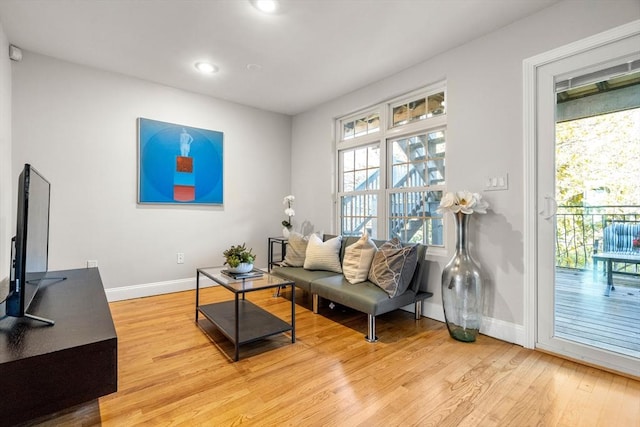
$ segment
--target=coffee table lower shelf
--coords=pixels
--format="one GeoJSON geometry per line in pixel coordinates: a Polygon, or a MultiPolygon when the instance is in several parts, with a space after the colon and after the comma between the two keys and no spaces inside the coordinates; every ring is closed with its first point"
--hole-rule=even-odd
{"type": "MultiPolygon", "coordinates": [[[[237,361],[239,357],[239,346],[281,333],[293,330],[293,326],[272,314],[266,311],[247,300],[237,299],[238,304],[237,314],[234,300],[199,306],[198,311],[204,315],[206,319],[213,323],[235,346],[235,360],[237,361]],[[238,322],[238,329],[236,334],[236,319],[238,322]]],[[[295,342],[295,337],[292,333],[292,342],[295,342]]]]}

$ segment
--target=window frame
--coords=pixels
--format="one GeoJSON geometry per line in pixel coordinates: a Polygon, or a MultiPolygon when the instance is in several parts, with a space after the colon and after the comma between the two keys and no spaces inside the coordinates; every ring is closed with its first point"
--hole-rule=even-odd
{"type": "MultiPolygon", "coordinates": [[[[376,238],[382,240],[388,239],[390,229],[390,201],[391,194],[401,192],[441,191],[443,196],[446,191],[446,167],[445,171],[444,184],[402,188],[392,188],[392,154],[389,150],[391,141],[421,134],[427,134],[441,130],[445,131],[445,145],[444,158],[446,162],[447,145],[449,144],[447,126],[447,89],[446,80],[424,87],[335,119],[335,148],[334,152],[337,175],[336,184],[335,223],[337,232],[342,232],[343,221],[342,212],[343,197],[348,195],[377,194],[377,223],[376,238]],[[344,192],[344,172],[343,157],[344,151],[352,150],[377,144],[380,152],[380,189],[344,192]],[[441,114],[400,125],[393,125],[393,108],[406,104],[423,97],[428,111],[428,97],[439,93],[444,93],[445,111],[441,114]],[[344,139],[344,124],[378,112],[380,125],[378,131],[364,135],[344,139]]],[[[443,244],[436,246],[428,242],[428,253],[446,253],[446,222],[443,217],[443,244]]]]}

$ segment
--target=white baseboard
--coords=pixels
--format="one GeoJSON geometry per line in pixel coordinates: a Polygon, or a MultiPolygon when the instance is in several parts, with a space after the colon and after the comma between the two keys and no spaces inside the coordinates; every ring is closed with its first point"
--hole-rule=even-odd
{"type": "MultiPolygon", "coordinates": [[[[109,302],[138,298],[183,291],[195,289],[196,282],[195,278],[182,279],[160,282],[104,289],[109,302]]],[[[524,327],[519,325],[493,318],[484,317],[481,332],[482,334],[508,342],[524,346],[524,327]]],[[[424,299],[422,307],[422,316],[442,322],[444,322],[444,312],[441,304],[432,303],[424,299]]],[[[201,288],[217,285],[215,283],[201,276],[201,288]]],[[[402,308],[410,312],[414,312],[414,305],[412,304],[402,308]]]]}
{"type": "Polygon", "coordinates": [[[422,307],[422,316],[442,322],[445,322],[443,308],[441,304],[437,304],[424,299],[422,307]]]}
{"type": "Polygon", "coordinates": [[[494,318],[484,317],[482,326],[480,332],[485,335],[522,346],[525,346],[525,337],[524,326],[522,325],[515,324],[494,318]]]}
{"type": "MultiPolygon", "coordinates": [[[[484,316],[482,326],[480,332],[484,335],[519,345],[524,346],[524,326],[484,316]]],[[[422,306],[422,316],[442,322],[444,322],[444,312],[441,304],[432,303],[425,299],[422,306]]],[[[413,305],[403,308],[408,311],[414,312],[413,305]]]]}
{"type": "MultiPolygon", "coordinates": [[[[108,301],[111,302],[171,293],[189,290],[194,290],[196,285],[196,278],[182,279],[167,281],[111,288],[104,289],[108,301]]],[[[201,280],[200,287],[205,287],[214,286],[213,282],[201,276],[201,280]]]]}

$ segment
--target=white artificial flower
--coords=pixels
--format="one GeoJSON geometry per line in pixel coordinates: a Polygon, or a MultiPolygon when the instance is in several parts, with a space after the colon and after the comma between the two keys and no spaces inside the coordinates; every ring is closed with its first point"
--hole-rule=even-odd
{"type": "Polygon", "coordinates": [[[472,208],[475,201],[474,195],[470,192],[465,190],[466,191],[460,191],[456,193],[457,203],[457,210],[454,206],[454,213],[461,212],[464,214],[472,214],[473,210],[472,208]]]}
{"type": "Polygon", "coordinates": [[[474,193],[473,195],[475,199],[475,202],[473,207],[473,211],[477,213],[484,214],[486,214],[486,211],[489,206],[488,202],[487,202],[481,198],[483,197],[478,193],[474,193]]]}
{"type": "Polygon", "coordinates": [[[287,220],[282,221],[282,225],[289,229],[292,227],[291,219],[294,215],[295,217],[295,212],[293,208],[292,209],[292,204],[295,199],[296,198],[292,195],[288,195],[283,198],[283,204],[287,207],[284,211],[285,215],[289,216],[287,220]]]}
{"type": "Polygon", "coordinates": [[[453,193],[447,192],[441,200],[439,207],[437,208],[437,212],[441,214],[449,210],[451,210],[456,201],[455,195],[453,193]]]}
{"type": "Polygon", "coordinates": [[[449,192],[444,195],[437,210],[438,213],[443,213],[449,211],[455,214],[459,213],[466,214],[471,214],[475,213],[485,214],[489,205],[482,197],[479,193],[473,193],[466,191],[460,191],[453,193],[449,192]]]}

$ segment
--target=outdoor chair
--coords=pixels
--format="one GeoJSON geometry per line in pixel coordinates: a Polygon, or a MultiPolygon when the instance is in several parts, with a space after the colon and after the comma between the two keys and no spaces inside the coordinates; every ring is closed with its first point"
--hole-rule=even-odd
{"type": "Polygon", "coordinates": [[[640,237],[640,222],[617,222],[606,226],[603,231],[603,246],[602,251],[599,251],[599,240],[595,240],[593,255],[593,273],[595,281],[598,269],[598,264],[601,260],[604,264],[603,273],[607,273],[608,281],[608,285],[607,296],[610,290],[614,290],[612,277],[613,263],[636,264],[640,263],[640,249],[633,246],[633,241],[640,237]]]}

